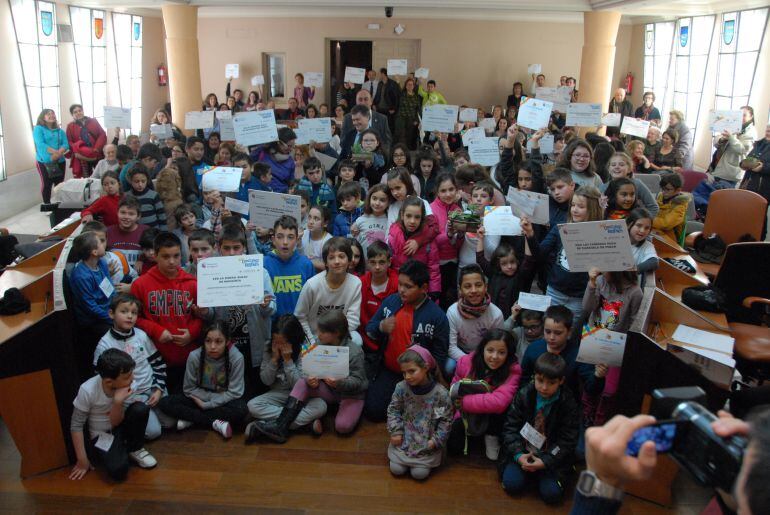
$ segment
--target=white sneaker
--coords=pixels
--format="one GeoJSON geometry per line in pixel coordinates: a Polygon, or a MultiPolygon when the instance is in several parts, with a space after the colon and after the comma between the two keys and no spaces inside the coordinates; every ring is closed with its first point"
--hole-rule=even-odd
{"type": "Polygon", "coordinates": [[[219,433],[226,439],[232,438],[232,429],[228,421],[218,419],[213,422],[212,427],[215,431],[219,433]]]}
{"type": "Polygon", "coordinates": [[[484,435],[485,450],[486,456],[489,460],[496,461],[498,458],[500,450],[500,443],[498,435],[484,435]]]}
{"type": "Polygon", "coordinates": [[[186,429],[187,429],[193,425],[193,422],[180,419],[179,419],[176,424],[177,431],[182,431],[186,429]]]}
{"type": "Polygon", "coordinates": [[[141,468],[147,469],[155,467],[157,465],[157,461],[144,447],[136,451],[128,453],[130,458],[141,468]]]}

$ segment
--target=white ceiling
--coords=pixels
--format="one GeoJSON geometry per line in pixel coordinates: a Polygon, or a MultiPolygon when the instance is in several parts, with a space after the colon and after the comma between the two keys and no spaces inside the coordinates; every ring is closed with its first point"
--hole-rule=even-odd
{"type": "MultiPolygon", "coordinates": [[[[166,2],[200,6],[200,17],[280,17],[291,16],[328,17],[385,18],[384,9],[385,5],[394,7],[394,18],[399,19],[405,18],[519,20],[536,20],[545,19],[578,22],[582,20],[582,12],[594,10],[611,10],[623,13],[625,22],[639,22],[655,19],[674,18],[678,16],[704,14],[767,6],[767,0],[280,0],[173,0],[166,2]]],[[[119,11],[129,10],[157,16],[162,3],[155,0],[65,0],[65,2],[88,7],[101,7],[119,11]]]]}

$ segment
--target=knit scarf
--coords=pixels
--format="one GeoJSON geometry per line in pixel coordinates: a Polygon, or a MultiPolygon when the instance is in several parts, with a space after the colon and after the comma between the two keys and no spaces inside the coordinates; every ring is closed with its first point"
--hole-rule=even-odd
{"type": "Polygon", "coordinates": [[[430,392],[435,387],[435,382],[432,377],[429,376],[429,382],[424,385],[418,385],[414,386],[410,385],[407,385],[413,394],[418,395],[424,395],[430,392]]]}
{"type": "Polygon", "coordinates": [[[467,302],[461,295],[458,301],[458,311],[463,318],[470,319],[481,317],[486,311],[491,302],[491,298],[489,294],[487,294],[481,303],[477,305],[472,305],[467,302]]]}

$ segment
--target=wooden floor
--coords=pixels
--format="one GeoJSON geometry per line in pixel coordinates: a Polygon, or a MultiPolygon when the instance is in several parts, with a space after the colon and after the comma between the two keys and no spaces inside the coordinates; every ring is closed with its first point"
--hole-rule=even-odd
{"type": "MultiPolygon", "coordinates": [[[[319,438],[306,434],[295,434],[286,445],[263,444],[244,446],[241,433],[226,442],[212,431],[196,430],[167,434],[147,446],[160,463],[156,469],[147,471],[132,467],[127,480],[121,483],[110,482],[99,470],[90,472],[82,481],[68,481],[69,467],[22,481],[18,478],[19,456],[5,427],[0,421],[0,513],[143,513],[228,513],[328,514],[351,513],[507,513],[544,515],[568,512],[571,502],[555,508],[546,507],[534,493],[512,499],[502,491],[493,465],[481,456],[453,458],[424,482],[392,477],[388,470],[386,456],[387,436],[384,424],[363,423],[351,437],[341,437],[329,432],[319,438]]],[[[639,515],[671,513],[698,515],[707,502],[706,492],[695,485],[682,473],[676,483],[676,506],[669,510],[635,498],[627,498],[621,513],[639,515]]]]}

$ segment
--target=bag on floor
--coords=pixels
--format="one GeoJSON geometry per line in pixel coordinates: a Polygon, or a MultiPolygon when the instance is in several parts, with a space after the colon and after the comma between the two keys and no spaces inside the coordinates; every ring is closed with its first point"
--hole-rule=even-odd
{"type": "Polygon", "coordinates": [[[80,179],[70,179],[54,187],[51,199],[51,203],[60,203],[60,207],[87,207],[100,197],[102,192],[100,180],[89,178],[82,178],[80,179]]]}

